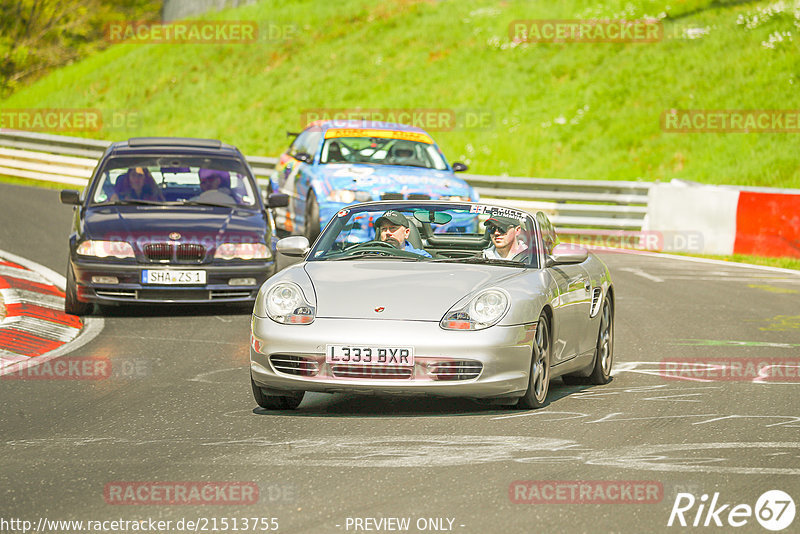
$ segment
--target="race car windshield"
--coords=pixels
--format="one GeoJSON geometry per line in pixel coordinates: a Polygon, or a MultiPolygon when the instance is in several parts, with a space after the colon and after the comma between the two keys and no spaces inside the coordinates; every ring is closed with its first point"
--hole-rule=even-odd
{"type": "Polygon", "coordinates": [[[368,205],[340,210],[326,228],[308,256],[306,261],[337,261],[365,259],[388,259],[400,261],[419,261],[482,264],[515,267],[538,267],[539,258],[534,221],[527,213],[512,209],[486,205],[464,205],[423,203],[411,204],[407,203],[368,205]]]}
{"type": "Polygon", "coordinates": [[[320,160],[322,164],[353,163],[406,166],[440,170],[446,170],[447,166],[443,157],[433,144],[403,139],[394,139],[374,137],[337,137],[326,139],[323,147],[320,160]]]}
{"type": "Polygon", "coordinates": [[[95,205],[108,204],[151,205],[199,205],[256,208],[256,187],[244,168],[230,162],[211,160],[178,161],[138,160],[131,158],[119,158],[117,162],[112,159],[98,177],[92,191],[91,203],[95,205]]]}

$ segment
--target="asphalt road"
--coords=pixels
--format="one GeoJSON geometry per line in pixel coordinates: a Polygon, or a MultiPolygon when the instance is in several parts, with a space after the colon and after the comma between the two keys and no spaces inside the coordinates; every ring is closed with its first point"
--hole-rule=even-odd
{"type": "MultiPolygon", "coordinates": [[[[0,380],[0,531],[16,531],[2,520],[69,520],[158,519],[172,522],[171,533],[180,519],[201,520],[199,531],[231,532],[244,529],[243,518],[276,518],[279,533],[389,532],[366,518],[409,518],[409,532],[665,532],[678,492],[691,493],[698,501],[685,511],[686,528],[675,519],[671,531],[717,530],[693,525],[703,493],[729,506],[718,515],[724,525],[734,504],[754,506],[765,490],[783,490],[800,505],[800,381],[797,369],[783,365],[800,354],[800,276],[629,254],[602,253],[612,272],[617,294],[614,380],[604,387],[569,386],[553,381],[548,406],[537,411],[517,411],[479,405],[465,400],[417,400],[310,394],[295,413],[260,411],[252,399],[248,375],[249,316],[240,310],[220,308],[118,310],[106,316],[103,333],[68,357],[108,358],[114,373],[105,380],[0,380]],[[258,501],[231,504],[218,495],[214,504],[118,504],[111,493],[131,482],[177,482],[257,484],[258,501]],[[746,362],[772,361],[787,377],[777,381],[687,380],[664,377],[665,360],[691,357],[703,362],[734,358],[746,362]],[[561,481],[565,485],[599,479],[621,488],[658,487],[656,502],[567,504],[568,488],[556,499],[543,485],[519,487],[514,481],[561,481]],[[549,504],[514,503],[533,497],[537,487],[549,504]]],[[[0,247],[64,273],[70,208],[59,204],[57,192],[0,184],[0,247]]],[[[734,519],[747,522],[736,532],[768,532],[752,516],[734,519]]],[[[785,532],[800,530],[800,517],[785,532]]],[[[382,527],[402,528],[402,523],[381,523],[382,527]]],[[[698,523],[707,520],[708,501],[698,523]]],[[[50,527],[49,532],[78,532],[50,527]]]]}

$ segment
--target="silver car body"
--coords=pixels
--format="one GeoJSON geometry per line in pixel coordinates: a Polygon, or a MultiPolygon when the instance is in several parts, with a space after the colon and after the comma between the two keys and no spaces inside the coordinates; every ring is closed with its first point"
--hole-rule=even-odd
{"type": "MultiPolygon", "coordinates": [[[[302,391],[400,395],[433,395],[493,399],[506,404],[516,402],[529,388],[537,324],[542,313],[549,319],[549,379],[566,374],[586,376],[591,373],[597,354],[601,304],[608,299],[613,314],[613,289],[608,270],[602,261],[580,248],[572,261],[558,261],[562,245],[555,247],[555,232],[543,212],[534,216],[517,211],[532,242],[528,264],[504,265],[454,261],[404,261],[369,255],[338,261],[319,261],[326,234],[340,231],[343,223],[333,218],[304,260],[269,278],[259,292],[252,318],[250,353],[252,385],[264,396],[279,396],[302,391]],[[441,325],[445,315],[491,287],[508,296],[508,310],[496,324],[480,330],[447,330],[441,325]],[[399,365],[334,364],[325,358],[332,345],[375,347],[412,347],[414,356],[414,367],[399,365]],[[282,324],[267,316],[265,299],[271,288],[286,281],[296,284],[315,313],[309,324],[282,324]]],[[[352,206],[348,212],[368,211],[428,209],[428,202],[375,202],[352,206]]],[[[438,209],[452,208],[507,214],[506,208],[482,203],[436,203],[438,209]]],[[[427,251],[448,254],[447,250],[437,250],[422,232],[422,241],[427,251]]],[[[285,239],[299,241],[301,250],[305,242],[301,236],[285,239]]]]}

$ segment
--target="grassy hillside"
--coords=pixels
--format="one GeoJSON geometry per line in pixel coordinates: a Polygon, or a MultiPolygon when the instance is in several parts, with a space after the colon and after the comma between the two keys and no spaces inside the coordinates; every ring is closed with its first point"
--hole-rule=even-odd
{"type": "Polygon", "coordinates": [[[247,154],[276,155],[286,147],[285,131],[300,129],[304,110],[320,108],[396,108],[453,110],[458,117],[490,117],[489,124],[433,133],[450,160],[468,161],[474,173],[570,178],[649,180],[685,179],[703,182],[800,188],[800,169],[796,152],[798,133],[667,133],[660,128],[661,113],[670,109],[800,109],[800,38],[792,37],[800,26],[800,1],[758,2],[695,0],[646,1],[634,0],[535,2],[520,0],[462,0],[374,2],[370,0],[264,0],[257,4],[208,16],[219,19],[258,21],[265,36],[251,44],[122,44],[58,71],[0,103],[3,109],[39,107],[94,108],[129,115],[130,124],[76,134],[116,140],[139,135],[180,135],[219,138],[237,145],[247,154]],[[519,19],[638,18],[647,15],[662,18],[666,36],[661,42],[632,44],[604,43],[520,44],[510,42],[508,24],[519,19]]]}

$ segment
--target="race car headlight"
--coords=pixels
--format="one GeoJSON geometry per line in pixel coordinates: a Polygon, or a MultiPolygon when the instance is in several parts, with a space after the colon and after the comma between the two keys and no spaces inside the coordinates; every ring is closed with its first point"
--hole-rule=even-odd
{"type": "Polygon", "coordinates": [[[509,309],[509,297],[505,292],[498,289],[489,289],[480,293],[464,306],[448,312],[440,322],[441,328],[448,330],[478,330],[488,328],[499,322],[509,309]]]}
{"type": "Polygon", "coordinates": [[[112,241],[88,240],[81,243],[76,250],[77,254],[83,256],[91,256],[101,258],[111,257],[120,258],[135,258],[133,249],[130,243],[122,241],[112,241]]]}
{"type": "Polygon", "coordinates": [[[333,190],[328,196],[328,200],[332,202],[343,203],[363,202],[372,200],[372,197],[370,193],[366,191],[356,191],[340,189],[338,190],[333,190]]]}
{"type": "Polygon", "coordinates": [[[271,259],[272,255],[268,247],[262,243],[224,243],[217,246],[214,258],[226,260],[235,259],[252,260],[256,259],[261,260],[271,259]]]}
{"type": "Polygon", "coordinates": [[[274,285],[268,292],[265,299],[266,315],[278,323],[287,324],[308,324],[313,321],[315,310],[307,301],[304,297],[302,291],[298,285],[289,282],[285,282],[274,285]]]}

